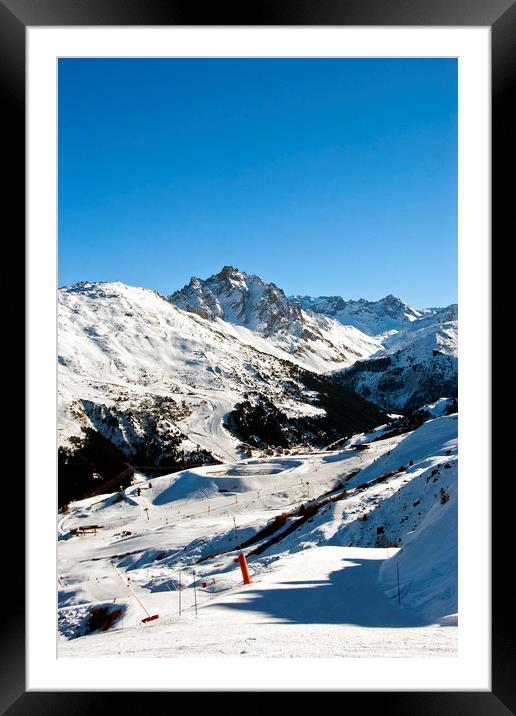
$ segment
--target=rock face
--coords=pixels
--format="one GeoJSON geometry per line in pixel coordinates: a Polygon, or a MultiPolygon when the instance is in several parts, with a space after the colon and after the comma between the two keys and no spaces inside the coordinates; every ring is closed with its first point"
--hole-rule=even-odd
{"type": "Polygon", "coordinates": [[[230,266],[225,266],[219,273],[204,280],[193,277],[188,285],[170,296],[170,301],[184,310],[199,313],[210,319],[219,318],[228,322],[244,326],[267,336],[281,330],[292,329],[297,322],[302,322],[302,313],[300,308],[286,297],[282,289],[271,283],[266,283],[257,276],[244,273],[230,266]]]}
{"type": "Polygon", "coordinates": [[[266,283],[260,277],[248,274],[226,265],[220,272],[204,280],[193,277],[188,285],[172,294],[169,299],[175,306],[214,321],[221,320],[237,326],[246,328],[266,338],[269,343],[291,355],[293,361],[308,369],[323,372],[341,368],[376,353],[381,347],[381,343],[352,326],[346,326],[330,317],[304,310],[294,301],[288,299],[283,290],[272,283],[266,283]]]}

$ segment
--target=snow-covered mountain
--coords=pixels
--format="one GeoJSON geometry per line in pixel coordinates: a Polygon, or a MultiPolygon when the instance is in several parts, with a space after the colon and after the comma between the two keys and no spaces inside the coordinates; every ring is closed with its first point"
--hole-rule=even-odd
{"type": "Polygon", "coordinates": [[[405,328],[387,335],[383,339],[384,350],[368,360],[357,361],[354,365],[338,374],[338,378],[361,394],[387,409],[406,412],[442,398],[452,398],[457,396],[458,382],[458,325],[456,307],[451,306],[425,315],[421,318],[409,323],[405,328]]]}
{"type": "Polygon", "coordinates": [[[178,307],[211,320],[222,320],[238,327],[244,327],[267,339],[268,343],[279,348],[289,354],[291,360],[308,369],[320,372],[327,372],[351,365],[357,360],[368,357],[381,349],[381,342],[374,337],[367,335],[352,325],[344,325],[331,317],[305,310],[286,297],[284,291],[273,283],[266,283],[260,277],[248,274],[226,265],[219,273],[203,280],[192,276],[190,283],[170,296],[170,301],[178,307]]]}
{"type": "Polygon", "coordinates": [[[341,296],[319,297],[315,298],[307,296],[292,296],[290,300],[304,310],[331,317],[346,325],[352,325],[367,335],[376,336],[392,330],[399,330],[403,328],[409,323],[417,320],[437,309],[427,309],[420,311],[414,309],[400,299],[391,294],[377,301],[357,300],[344,300],[341,296]]]}
{"type": "MultiPolygon", "coordinates": [[[[379,409],[329,377],[313,373],[292,362],[290,355],[258,333],[220,320],[209,320],[195,313],[183,311],[156,292],[119,283],[82,283],[59,290],[58,308],[59,364],[59,436],[65,465],[78,455],[110,453],[109,472],[115,472],[129,458],[132,465],[178,467],[216,460],[225,461],[241,456],[237,445],[244,440],[256,445],[263,443],[286,447],[292,444],[324,445],[333,439],[382,422],[386,416],[379,409]]],[[[80,469],[74,462],[74,475],[80,469]]],[[[98,464],[96,472],[104,472],[98,464]]]]}
{"type": "Polygon", "coordinates": [[[283,291],[272,283],[266,283],[258,276],[250,275],[230,266],[224,266],[221,271],[205,280],[193,277],[188,285],[172,294],[169,300],[179,307],[189,311],[197,312],[205,318],[219,317],[228,322],[243,325],[258,332],[268,335],[283,329],[290,329],[302,320],[302,313],[296,304],[288,300],[283,291]]]}
{"type": "MultiPolygon", "coordinates": [[[[290,446],[304,443],[320,445],[381,422],[385,415],[371,403],[387,411],[406,412],[457,393],[457,306],[416,310],[391,295],[379,302],[352,302],[368,333],[328,316],[302,308],[275,285],[231,267],[205,280],[193,278],[189,285],[168,297],[148,289],[130,287],[120,283],[81,283],[59,290],[59,432],[63,463],[70,474],[115,473],[127,463],[177,467],[239,457],[238,444],[290,446]],[[101,470],[94,457],[102,454],[105,458],[101,470]],[[383,333],[369,335],[380,327],[383,333]]],[[[322,311],[322,299],[313,299],[322,311]]]]}
{"type": "Polygon", "coordinates": [[[441,308],[415,309],[394,296],[390,295],[378,301],[372,302],[363,300],[347,301],[338,296],[313,298],[294,296],[291,300],[304,309],[313,311],[352,325],[381,343],[381,349],[371,357],[355,362],[353,366],[344,368],[337,376],[362,395],[389,410],[408,411],[440,398],[456,396],[458,377],[457,361],[458,353],[458,313],[456,304],[441,308]]]}
{"type": "Polygon", "coordinates": [[[335,372],[344,383],[370,400],[389,410],[406,411],[443,397],[454,397],[457,392],[457,306],[453,304],[447,307],[416,309],[391,294],[377,301],[345,300],[340,296],[324,297],[294,296],[287,298],[283,290],[257,276],[247,274],[227,265],[219,273],[204,280],[193,277],[188,285],[170,296],[170,301],[179,307],[213,321],[229,321],[238,330],[244,327],[263,337],[269,345],[279,348],[290,356],[290,360],[317,372],[335,372]]]}

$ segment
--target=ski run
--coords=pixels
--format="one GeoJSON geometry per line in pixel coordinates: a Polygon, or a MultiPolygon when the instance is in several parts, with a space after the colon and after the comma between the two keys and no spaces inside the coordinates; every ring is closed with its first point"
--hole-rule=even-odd
{"type": "MultiPolygon", "coordinates": [[[[442,404],[430,406],[430,418],[414,429],[397,434],[388,423],[366,434],[358,434],[328,450],[298,449],[238,460],[230,448],[223,462],[150,478],[137,473],[130,487],[70,503],[66,512],[58,514],[58,656],[182,657],[186,656],[291,657],[436,657],[457,656],[457,413],[443,414],[442,404]],[[238,558],[241,551],[246,555],[252,584],[244,584],[238,558]]],[[[205,435],[211,426],[211,442],[220,446],[220,415],[202,424],[205,435]]]]}

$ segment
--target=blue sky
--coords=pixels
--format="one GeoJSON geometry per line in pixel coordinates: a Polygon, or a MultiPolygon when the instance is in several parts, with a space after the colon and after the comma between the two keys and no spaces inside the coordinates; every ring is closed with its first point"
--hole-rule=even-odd
{"type": "Polygon", "coordinates": [[[292,293],[376,299],[392,292],[417,307],[444,305],[457,300],[457,65],[454,59],[107,59],[67,59],[59,61],[59,217],[58,258],[60,286],[83,280],[117,280],[169,293],[185,284],[194,275],[204,278],[228,264],[259,275],[292,293]]]}

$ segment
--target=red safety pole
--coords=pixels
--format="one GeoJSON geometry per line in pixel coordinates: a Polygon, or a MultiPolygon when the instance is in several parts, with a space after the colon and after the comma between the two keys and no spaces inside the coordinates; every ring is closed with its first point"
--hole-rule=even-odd
{"type": "Polygon", "coordinates": [[[251,584],[251,579],[246,558],[245,554],[243,554],[241,545],[236,526],[236,521],[233,516],[235,534],[236,534],[239,547],[239,554],[238,558],[243,578],[244,585],[251,584]]]}
{"type": "Polygon", "coordinates": [[[244,555],[241,551],[238,558],[239,560],[240,566],[243,577],[244,584],[251,584],[251,579],[246,558],[245,553],[244,555]]]}

